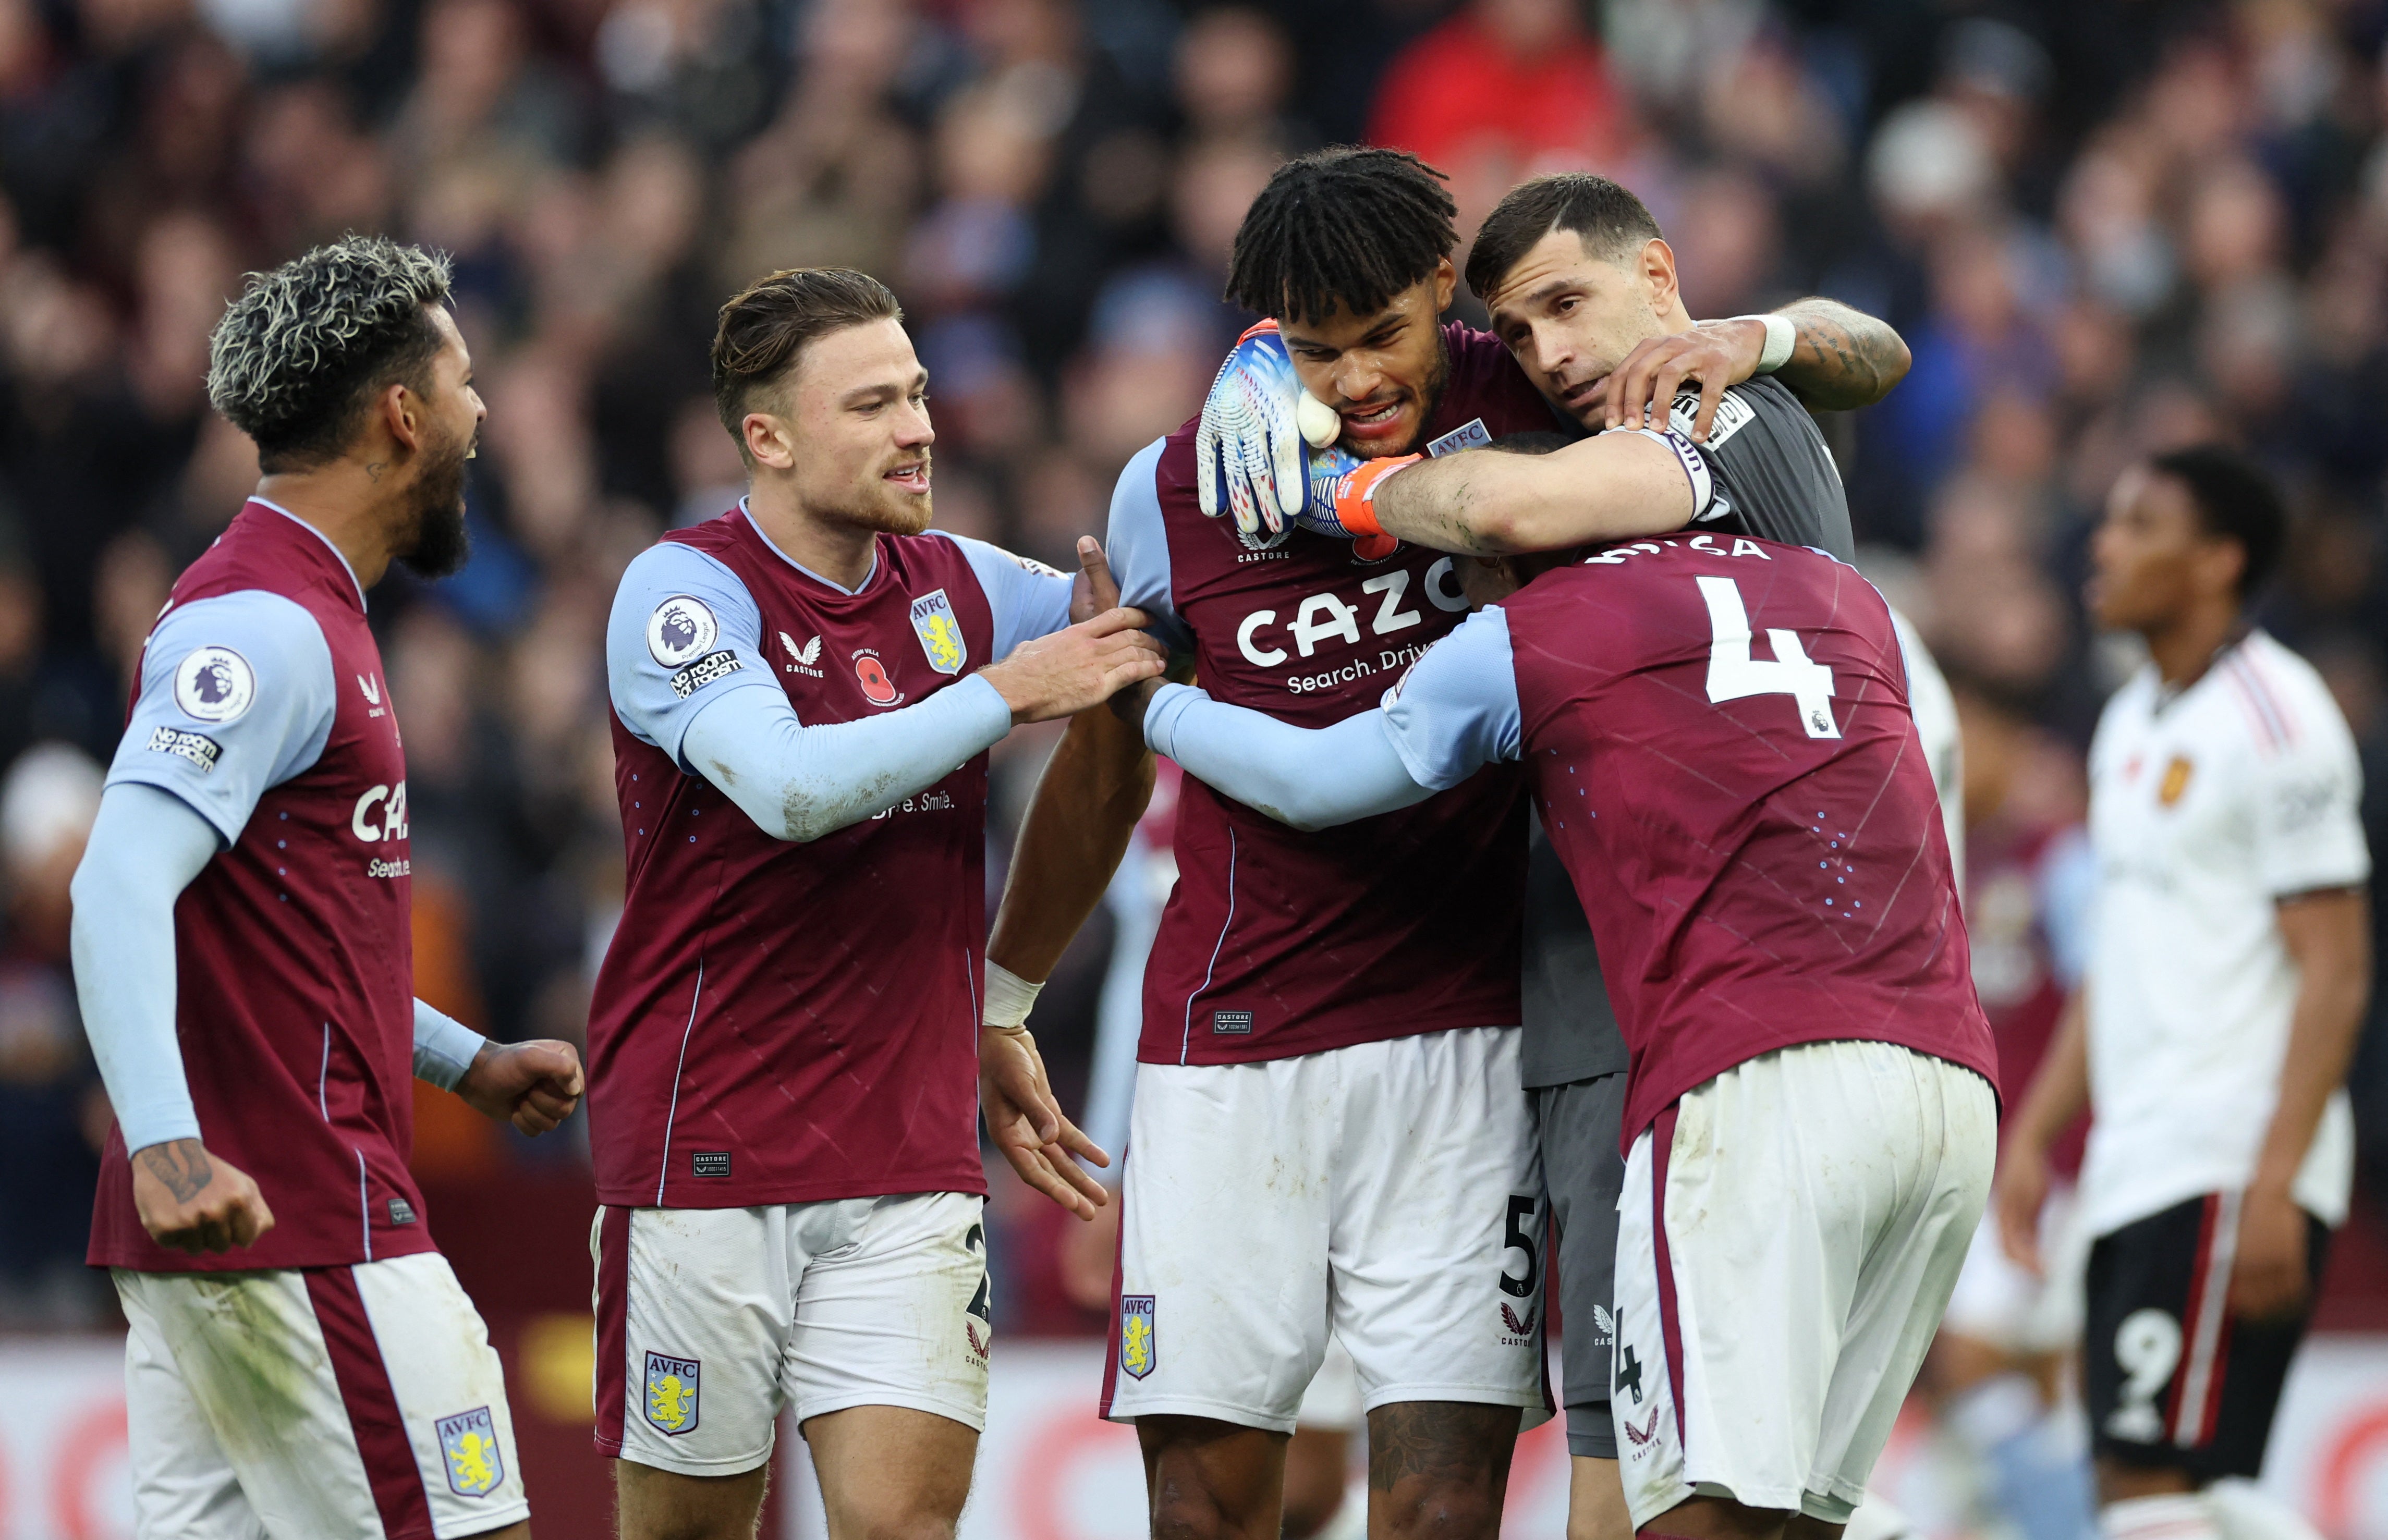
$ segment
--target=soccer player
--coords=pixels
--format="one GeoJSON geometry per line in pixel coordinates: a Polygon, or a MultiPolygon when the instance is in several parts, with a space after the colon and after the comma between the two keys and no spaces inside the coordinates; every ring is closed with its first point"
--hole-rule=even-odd
{"type": "MultiPolygon", "coordinates": [[[[2010,1253],[2032,1262],[2051,1146],[2086,1104],[2094,1114],[2077,1197],[2089,1235],[2085,1376],[2104,1533],[2116,1539],[2213,1540],[2229,1479],[2255,1476],[2331,1228],[2345,1216],[2352,1177],[2352,1122],[2343,1086],[2372,980],[2366,885],[2371,866],[2357,813],[2361,774],[2349,731],[2317,671],[2249,621],[2246,605],[2277,564],[2286,535],[2280,501],[2260,470],[2233,451],[2198,446],[2153,457],[2117,480],[2094,542],[2088,602],[2102,626],[2143,637],[2151,660],[2108,702],[2090,749],[2090,838],[2097,864],[2096,916],[2085,984],[2012,1125],[2000,1165],[1999,1220],[2010,1253]]],[[[2223,1514],[2242,1534],[2252,1513],[2238,1504],[2223,1514]]]]}
{"type": "Polygon", "coordinates": [[[1811,550],[1701,533],[1596,551],[1532,578],[1540,562],[1470,560],[1469,596],[1489,605],[1426,653],[1377,707],[1323,729],[1298,728],[1180,686],[1161,686],[1144,719],[1150,745],[1226,795],[1302,829],[1384,816],[1504,763],[1518,764],[1597,937],[1631,1061],[1622,1130],[1629,1143],[1616,1266],[1616,1411],[1631,1521],[1645,1533],[1696,1537],[1831,1534],[1848,1521],[1937,1325],[1988,1190],[1995,1137],[1994,1049],[1973,991],[1937,799],[1906,705],[1905,666],[1886,604],[1851,568],[1811,550]]]}
{"type": "MultiPolygon", "coordinates": [[[[1544,1205],[1535,1130],[1519,1086],[1519,923],[1527,839],[1518,778],[1498,770],[1420,806],[1347,832],[1293,833],[1190,783],[1179,805],[1175,846],[1180,877],[1152,950],[1123,1207],[1120,1309],[1106,1415],[1138,1422],[1158,1527],[1203,1534],[1276,1534],[1284,1439],[1331,1334],[1356,1361],[1370,1428],[1372,1504],[1393,1533],[1492,1534],[1520,1412],[1541,1416],[1544,1205]]],[[[1353,454],[1446,452],[1563,423],[1494,337],[1437,321],[1457,286],[1452,203],[1432,169],[1394,151],[1336,149],[1289,161],[1246,213],[1230,271],[1229,298],[1278,322],[1250,334],[1223,373],[1204,418],[1137,454],[1114,490],[1110,541],[1126,595],[1215,694],[1305,724],[1333,721],[1364,705],[1466,610],[1450,556],[1203,517],[1224,398],[1291,401],[1306,383],[1353,454]]],[[[990,949],[987,1021],[1015,1024],[1101,890],[1138,809],[1133,735],[1121,745],[1081,718],[1058,749],[1028,816],[990,949]]],[[[1826,465],[1832,502],[1752,499],[1715,527],[1848,548],[1848,522],[1826,465]]],[[[1615,472],[1652,488],[1647,528],[1673,528],[1692,517],[1682,458],[1708,451],[1637,437],[1615,472]]],[[[1253,446],[1232,436],[1217,454],[1246,465],[1253,446]]],[[[1673,260],[1658,242],[1670,298],[1673,260]]]]}
{"type": "Polygon", "coordinates": [[[447,309],[448,262],[415,248],[351,236],[252,278],[213,333],[208,385],[211,403],[256,443],[262,479],[223,534],[178,580],[145,646],[133,705],[74,887],[73,956],[83,1014],[114,1112],[96,1199],[90,1262],[110,1267],[127,1321],[127,1407],[137,1534],[148,1540],[292,1540],[530,1533],[501,1368],[479,1318],[433,1241],[408,1164],[413,1134],[411,1072],[536,1135],[570,1114],[582,1087],[576,1051],[561,1041],[496,1045],[413,999],[406,765],[364,595],[395,560],[436,578],[465,558],[464,472],[483,414],[466,349],[447,309]]]}
{"type": "Polygon", "coordinates": [[[858,272],[810,268],[770,274],[724,305],[711,357],[718,411],[747,465],[749,495],[718,519],[667,535],[625,571],[607,631],[616,779],[629,866],[624,912],[597,981],[591,1012],[591,1134],[601,1212],[595,1224],[598,1447],[615,1457],[620,1525],[628,1539],[752,1536],[781,1407],[794,1406],[837,1539],[950,1534],[964,1502],[984,1406],[991,1328],[974,1093],[985,1060],[990,1125],[1025,1176],[1089,1213],[1102,1190],[1067,1154],[1098,1152],[1058,1116],[1026,1037],[979,1032],[987,750],[1017,723],[1073,714],[1164,666],[1136,612],[1111,607],[1099,547],[1084,541],[1086,622],[1072,626],[1073,579],[981,542],[930,532],[932,431],[921,369],[889,290],[858,272]]]}
{"type": "MultiPolygon", "coordinates": [[[[1511,191],[1487,220],[1468,257],[1469,284],[1491,305],[1496,333],[1559,421],[1591,430],[1646,418],[1646,402],[1669,402],[1670,433],[1610,434],[1569,452],[1566,498],[1550,528],[1520,531],[1543,543],[1699,524],[1851,553],[1845,492],[1808,404],[1847,407],[1876,399],[1905,373],[1906,350],[1887,326],[1824,299],[1803,300],[1785,313],[1694,326],[1675,286],[1674,256],[1647,210],[1629,190],[1595,174],[1539,177],[1511,191]],[[1693,377],[1701,390],[1676,394],[1693,377]]],[[[1625,1050],[1603,990],[1595,943],[1556,859],[1538,834],[1527,871],[1521,1062],[1558,1241],[1557,1280],[1570,1322],[1561,1346],[1572,1471],[1571,1522],[1579,1540],[1620,1535],[1625,1527],[1610,1396],[1609,1315],[1625,1050]]],[[[1349,405],[1356,381],[1319,370],[1316,328],[1296,322],[1246,337],[1205,409],[1197,470],[1213,464],[1204,439],[1219,438],[1218,476],[1200,479],[1204,512],[1219,512],[1221,484],[1249,544],[1282,541],[1283,529],[1251,530],[1251,510],[1270,511],[1291,481],[1269,479],[1278,450],[1300,445],[1266,426],[1290,418],[1299,394],[1349,405]]],[[[1935,778],[1954,788],[1954,728],[1930,655],[1908,637],[1918,722],[1931,719],[1935,778]]],[[[1416,461],[1367,429],[1366,412],[1328,459],[1372,476],[1416,461]]],[[[1423,521],[1395,531],[1443,550],[1479,548],[1423,521]]],[[[1342,532],[1323,508],[1298,521],[1321,533],[1342,532]]],[[[1494,337],[1462,332],[1466,344],[1498,359],[1494,337]]],[[[1444,452],[1484,441],[1481,433],[1443,446],[1444,452]]]]}

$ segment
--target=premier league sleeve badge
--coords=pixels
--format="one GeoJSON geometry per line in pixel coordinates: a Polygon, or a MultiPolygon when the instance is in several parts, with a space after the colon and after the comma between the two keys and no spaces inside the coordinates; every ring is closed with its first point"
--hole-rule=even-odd
{"type": "Polygon", "coordinates": [[[959,621],[946,591],[941,588],[913,600],[908,614],[930,666],[944,675],[959,674],[967,662],[967,645],[959,621]]]}

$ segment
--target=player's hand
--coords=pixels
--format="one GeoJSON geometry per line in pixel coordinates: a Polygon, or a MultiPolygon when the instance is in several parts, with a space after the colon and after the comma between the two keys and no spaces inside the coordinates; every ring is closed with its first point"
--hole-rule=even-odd
{"type": "Polygon", "coordinates": [[[1739,318],[1698,323],[1691,330],[1641,341],[1607,377],[1604,388],[1605,426],[1664,427],[1676,395],[1687,380],[1698,381],[1701,400],[1690,437],[1705,443],[1727,388],[1754,376],[1767,340],[1763,322],[1739,318]]]}
{"type": "Polygon", "coordinates": [[[1140,630],[1147,617],[1134,608],[1111,608],[1084,622],[1022,643],[1006,658],[979,671],[997,689],[1011,710],[1015,725],[1070,716],[1102,702],[1123,687],[1162,675],[1167,664],[1166,648],[1140,630]]]}
{"type": "Polygon", "coordinates": [[[1230,512],[1239,537],[1250,549],[1265,549],[1281,542],[1305,498],[1304,443],[1333,443],[1341,428],[1332,411],[1313,400],[1305,406],[1305,395],[1276,322],[1267,319],[1243,332],[1216,377],[1202,409],[1196,436],[1197,491],[1200,509],[1209,517],[1230,512]],[[1318,438],[1304,439],[1304,419],[1318,438]]]}
{"type": "Polygon", "coordinates": [[[1062,1114],[1053,1096],[1031,1034],[984,1026],[980,1035],[981,1105],[991,1139],[1023,1181],[1083,1219],[1090,1220],[1108,1201],[1106,1190],[1071,1158],[1074,1154],[1103,1167],[1110,1164],[1109,1156],[1062,1114]]]}
{"type": "Polygon", "coordinates": [[[1075,545],[1081,570],[1073,579],[1069,617],[1073,624],[1084,623],[1107,611],[1120,607],[1120,591],[1100,542],[1091,536],[1081,536],[1075,545]]]}
{"type": "Polygon", "coordinates": [[[2259,1185],[2249,1188],[2242,1197],[2235,1258],[2228,1296],[2229,1310],[2234,1317],[2259,1320],[2290,1314],[2303,1302],[2308,1288],[2308,1227],[2305,1215],[2284,1187],[2259,1185]]]}
{"type": "Polygon", "coordinates": [[[2038,1277],[2044,1271],[2039,1246],[2039,1218],[2051,1184],[2046,1153],[2026,1139],[2015,1139],[2000,1155],[1991,1199],[2002,1248],[2011,1259],[2038,1277]]]}
{"type": "Polygon", "coordinates": [[[273,1228],[275,1219],[256,1183],[247,1174],[209,1153],[198,1139],[187,1138],[147,1146],[132,1155],[135,1208],[146,1231],[159,1244],[185,1253],[212,1254],[249,1245],[273,1228]]]}
{"type": "Polygon", "coordinates": [[[513,1044],[487,1042],[455,1086],[455,1092],[475,1109],[494,1119],[511,1121],[518,1131],[533,1137],[551,1131],[572,1114],[584,1089],[584,1078],[577,1050],[566,1041],[543,1039],[513,1044]]]}

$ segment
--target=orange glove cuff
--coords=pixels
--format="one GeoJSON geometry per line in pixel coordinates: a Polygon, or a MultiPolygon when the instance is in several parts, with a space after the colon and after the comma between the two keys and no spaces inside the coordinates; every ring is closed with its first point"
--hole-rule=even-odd
{"type": "Polygon", "coordinates": [[[1386,536],[1372,506],[1376,491],[1385,479],[1425,457],[1416,454],[1371,459],[1341,477],[1336,491],[1335,511],[1338,521],[1353,536],[1386,536]]]}

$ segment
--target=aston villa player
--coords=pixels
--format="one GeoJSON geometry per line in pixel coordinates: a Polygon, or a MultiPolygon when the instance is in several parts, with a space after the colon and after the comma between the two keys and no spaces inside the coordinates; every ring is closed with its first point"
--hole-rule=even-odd
{"type": "Polygon", "coordinates": [[[624,912],[596,986],[591,1016],[591,1130],[597,1178],[598,1447],[614,1457],[624,1536],[752,1536],[781,1410],[793,1406],[819,1476],[833,1534],[950,1534],[964,1501],[985,1404],[990,1321],[976,1094],[985,1059],[989,1125],[1024,1175],[1074,1207],[1101,1198],[1069,1153],[1099,1154],[1059,1116],[1025,1035],[980,1034],[987,749],[1018,723],[1070,715],[1162,669],[1164,654],[1115,599],[1099,546],[1082,541],[1082,584],[982,542],[933,532],[927,383],[888,289],[860,273],[814,269],[774,273],[724,305],[712,355],[718,406],[750,473],[741,504],[641,554],[623,576],[608,632],[608,668],[629,880],[624,912]]]}
{"type": "Polygon", "coordinates": [[[253,278],[212,336],[209,388],[213,405],[256,442],[263,479],[224,533],[181,578],[145,646],[136,697],[74,888],[73,961],[83,1013],[116,1116],[104,1156],[89,1259],[111,1269],[128,1323],[127,1405],[136,1532],[144,1540],[528,1535],[527,1510],[500,1365],[473,1306],[435,1246],[411,1175],[412,1072],[535,1135],[569,1115],[582,1086],[575,1050],[560,1041],[498,1046],[413,999],[406,766],[364,596],[395,559],[429,577],[453,571],[464,558],[464,476],[483,413],[466,350],[448,312],[446,259],[382,240],[349,237],[253,278]]]}
{"type": "MultiPolygon", "coordinates": [[[[1508,1459],[1521,1423],[1548,1415],[1542,1326],[1548,1275],[1543,1153],[1521,1083],[1533,1050],[1520,1025],[1521,914],[1529,850],[1522,777],[1498,766],[1437,796],[1347,829],[1297,833],[1190,782],[1177,806],[1178,880],[1151,949],[1122,1212],[1121,1297],[1105,1414],[1138,1422],[1157,1527],[1201,1536],[1277,1532],[1285,1439],[1331,1334],[1357,1365],[1374,1448],[1410,1451],[1371,1492],[1371,1533],[1488,1540],[1498,1529],[1508,1459]]],[[[1250,414],[1286,422],[1305,386],[1351,456],[1442,455],[1513,433],[1569,427],[1498,337],[1442,318],[1456,292],[1454,208],[1438,172],[1394,150],[1335,148],[1283,165],[1244,216],[1229,273],[1228,299],[1275,319],[1250,331],[1223,369],[1201,417],[1135,455],[1116,484],[1109,533],[1124,592],[1216,695],[1306,727],[1324,726],[1374,703],[1403,667],[1463,619],[1454,558],[1414,544],[1362,543],[1258,516],[1245,477],[1274,458],[1250,414]]],[[[1099,896],[1140,808],[1129,770],[1144,745],[1093,713],[1071,726],[1025,821],[990,950],[988,1021],[1014,1023],[1099,896]]],[[[1840,499],[1786,495],[1772,468],[1745,480],[1756,496],[1696,507],[1686,490],[1687,429],[1607,436],[1599,485],[1648,517],[1845,549],[1848,525],[1840,499]]],[[[1663,307],[1628,303],[1618,334],[1658,341],[1673,305],[1670,258],[1663,307]]],[[[1734,465],[1782,452],[1737,413],[1734,465]]],[[[1632,233],[1603,213],[1599,244],[1632,233]]],[[[1298,479],[1304,446],[1281,435],[1298,479]]]]}
{"type": "Polygon", "coordinates": [[[1903,658],[1887,605],[1852,568],[1812,550],[1701,531],[1555,558],[1467,559],[1471,598],[1492,602],[1426,653],[1375,709],[1313,730],[1164,684],[1144,718],[1150,744],[1228,797],[1302,829],[1397,813],[1502,764],[1519,767],[1594,928],[1632,1062],[1623,1120],[1627,1157],[1616,1266],[1616,1408],[1625,1494],[1637,1530],[1679,1536],[1779,1536],[1794,1519],[1846,1525],[1936,1329],[1988,1193],[1995,1139],[1994,1045],[1975,996],[1937,797],[1909,711],[1903,658]]]}

